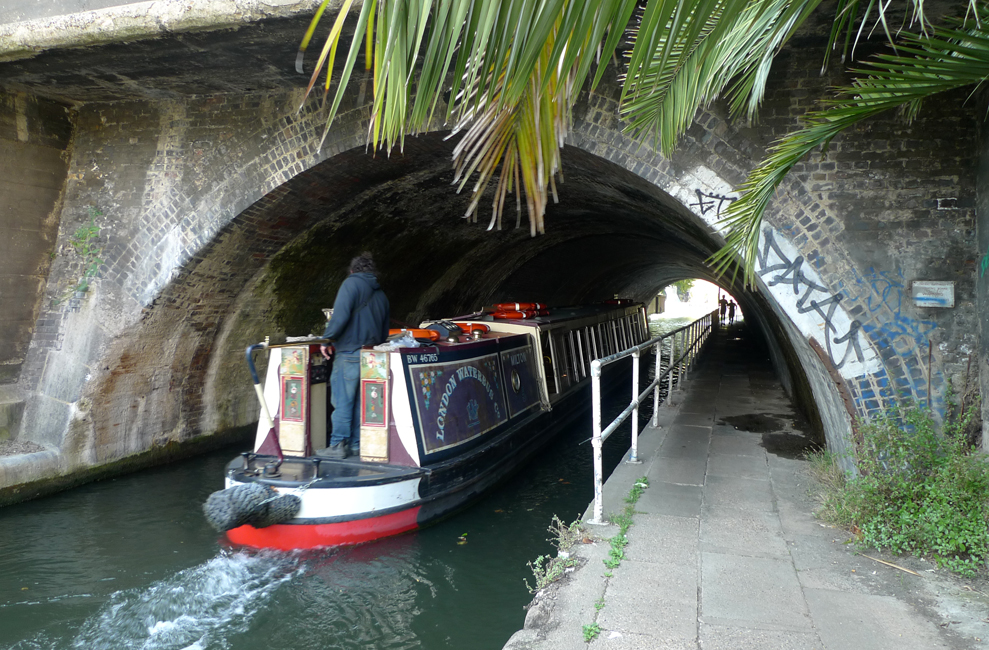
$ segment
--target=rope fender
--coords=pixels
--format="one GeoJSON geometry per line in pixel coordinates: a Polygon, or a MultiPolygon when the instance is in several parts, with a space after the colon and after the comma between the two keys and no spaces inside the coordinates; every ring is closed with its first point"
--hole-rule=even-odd
{"type": "Polygon", "coordinates": [[[301,508],[301,499],[295,495],[281,495],[272,487],[261,483],[251,482],[220,490],[211,494],[203,505],[204,514],[209,524],[220,533],[247,524],[257,528],[262,528],[287,521],[295,517],[301,508]]]}

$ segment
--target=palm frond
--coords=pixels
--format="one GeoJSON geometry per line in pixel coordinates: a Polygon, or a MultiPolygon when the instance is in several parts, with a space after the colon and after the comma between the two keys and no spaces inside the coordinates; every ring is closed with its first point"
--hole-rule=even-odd
{"type": "Polygon", "coordinates": [[[677,23],[672,16],[662,28],[655,23],[662,17],[650,18],[648,6],[640,24],[635,29],[635,46],[630,55],[622,97],[621,114],[629,123],[626,131],[639,140],[651,134],[658,141],[662,152],[668,157],[676,147],[678,140],[691,124],[698,108],[708,105],[727,89],[732,113],[753,120],[764,95],[770,64],[781,47],[819,5],[820,0],[719,0],[708,2],[680,2],[681,11],[677,23]]]}
{"type": "Polygon", "coordinates": [[[897,54],[878,55],[853,72],[859,77],[850,85],[839,89],[837,98],[827,101],[824,109],[810,113],[802,119],[803,126],[774,144],[765,160],[751,173],[740,189],[741,196],[729,206],[725,217],[719,224],[727,229],[726,245],[713,256],[711,261],[719,273],[725,273],[741,256],[746,284],[754,283],[754,269],[763,215],[781,182],[796,164],[817,147],[826,145],[840,132],[863,120],[892,109],[907,108],[907,119],[914,117],[923,101],[936,94],[983,83],[989,78],[989,10],[980,6],[977,26],[966,29],[962,20],[950,20],[948,26],[931,28],[931,37],[904,33],[897,54]]]}
{"type": "MultiPolygon", "coordinates": [[[[481,195],[500,167],[491,226],[501,227],[506,192],[525,190],[531,233],[543,233],[546,202],[555,189],[553,177],[560,169],[560,149],[572,124],[571,109],[603,43],[605,51],[613,51],[635,7],[635,0],[404,0],[365,0],[357,22],[357,34],[365,33],[366,62],[373,74],[374,92],[368,142],[375,149],[401,148],[405,134],[418,133],[430,123],[441,100],[449,90],[451,99],[445,115],[455,134],[467,133],[454,152],[458,187],[462,190],[473,173],[478,173],[467,217],[475,217],[481,195]]],[[[336,116],[360,49],[360,38],[353,39],[327,118],[324,139],[336,116]]],[[[331,63],[343,34],[340,27],[352,0],[346,0],[313,71],[307,97],[323,67],[331,63]]],[[[329,0],[324,0],[299,50],[303,53],[329,0]]],[[[326,87],[329,91],[332,69],[328,69],[326,87]]]]}

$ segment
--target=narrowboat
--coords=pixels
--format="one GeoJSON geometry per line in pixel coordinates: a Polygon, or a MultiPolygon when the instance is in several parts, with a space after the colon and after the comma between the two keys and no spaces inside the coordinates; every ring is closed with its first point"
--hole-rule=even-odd
{"type": "Polygon", "coordinates": [[[262,407],[254,448],[231,461],[226,468],[225,489],[213,494],[203,507],[209,521],[235,545],[289,550],[355,544],[410,531],[461,508],[517,469],[553,436],[567,420],[586,408],[591,361],[648,340],[644,307],[623,299],[600,304],[549,309],[539,303],[502,303],[470,315],[442,321],[426,321],[413,330],[394,330],[387,343],[360,350],[360,455],[340,460],[325,459],[317,453],[328,445],[329,363],[318,351],[322,338],[299,338],[277,343],[268,341],[247,347],[247,360],[262,407]],[[264,388],[254,367],[256,353],[269,352],[264,388]]]}

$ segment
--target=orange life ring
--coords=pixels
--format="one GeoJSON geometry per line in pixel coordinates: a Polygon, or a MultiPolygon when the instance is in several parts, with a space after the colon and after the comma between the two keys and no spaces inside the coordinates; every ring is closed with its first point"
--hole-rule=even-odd
{"type": "Polygon", "coordinates": [[[493,305],[493,307],[496,312],[520,312],[545,310],[547,308],[545,304],[530,302],[523,303],[498,303],[493,305]]]}
{"type": "Polygon", "coordinates": [[[513,310],[498,311],[491,314],[493,318],[501,320],[512,319],[530,319],[541,315],[545,315],[546,311],[527,310],[523,311],[513,310]]]}
{"type": "Polygon", "coordinates": [[[455,324],[461,328],[466,333],[471,334],[475,331],[479,331],[483,333],[486,333],[490,331],[490,327],[488,325],[481,323],[474,323],[456,322],[455,324]]]}
{"type": "Polygon", "coordinates": [[[404,332],[410,332],[415,339],[424,339],[432,341],[438,341],[441,337],[439,332],[431,329],[415,328],[408,328],[404,329],[389,329],[389,336],[402,334],[404,332]]]}

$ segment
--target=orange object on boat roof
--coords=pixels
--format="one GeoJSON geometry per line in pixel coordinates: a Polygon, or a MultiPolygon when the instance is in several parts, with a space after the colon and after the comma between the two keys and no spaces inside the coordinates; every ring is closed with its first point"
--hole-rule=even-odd
{"type": "Polygon", "coordinates": [[[491,314],[493,318],[501,320],[510,319],[530,319],[535,317],[548,315],[548,310],[528,310],[520,311],[514,310],[498,311],[491,314]]]}
{"type": "Polygon", "coordinates": [[[533,302],[525,302],[517,303],[497,303],[493,305],[494,311],[512,312],[510,311],[520,312],[546,310],[547,306],[541,303],[533,302]]]}
{"type": "Polygon", "coordinates": [[[481,323],[475,323],[455,322],[455,324],[461,328],[465,332],[471,334],[475,331],[479,331],[483,333],[486,333],[490,331],[490,327],[488,325],[481,323]]]}
{"type": "Polygon", "coordinates": [[[389,336],[400,334],[404,332],[408,332],[412,334],[415,339],[424,339],[432,341],[438,341],[441,337],[440,333],[434,330],[421,328],[405,328],[401,329],[389,329],[389,336]]]}

